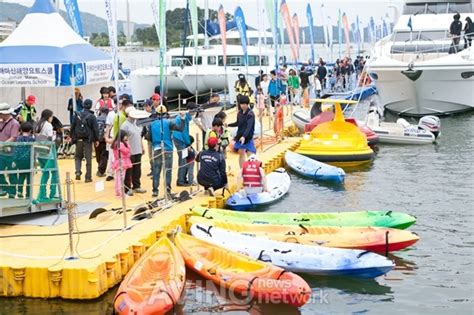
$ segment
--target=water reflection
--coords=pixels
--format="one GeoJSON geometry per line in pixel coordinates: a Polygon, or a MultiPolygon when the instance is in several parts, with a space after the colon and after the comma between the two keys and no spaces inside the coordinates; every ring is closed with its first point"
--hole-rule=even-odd
{"type": "Polygon", "coordinates": [[[305,281],[306,280],[310,287],[324,290],[331,289],[337,289],[349,294],[356,293],[360,294],[379,295],[385,295],[393,293],[390,286],[385,285],[381,285],[376,279],[369,279],[350,277],[330,277],[308,276],[304,276],[305,281]]]}

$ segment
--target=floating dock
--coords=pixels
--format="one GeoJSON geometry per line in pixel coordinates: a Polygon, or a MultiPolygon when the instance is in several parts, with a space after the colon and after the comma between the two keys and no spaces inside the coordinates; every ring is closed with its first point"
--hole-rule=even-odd
{"type": "MultiPolygon", "coordinates": [[[[225,196],[210,197],[202,191],[198,192],[189,200],[171,206],[154,214],[151,218],[140,220],[133,220],[133,211],[127,211],[127,228],[124,230],[124,215],[118,211],[109,211],[99,214],[95,219],[89,219],[89,211],[101,207],[106,209],[121,208],[121,199],[116,197],[114,191],[114,182],[105,182],[104,178],[94,177],[93,183],[76,182],[72,184],[73,201],[78,205],[76,213],[84,212],[82,216],[76,215],[73,221],[74,230],[72,258],[69,244],[68,221],[59,224],[42,226],[23,224],[0,224],[0,296],[18,296],[48,298],[60,297],[67,299],[93,299],[99,297],[122,280],[131,267],[150,246],[160,237],[178,226],[184,228],[185,216],[194,205],[201,205],[215,207],[224,207],[225,196]]],[[[264,151],[258,148],[258,155],[264,166],[265,171],[270,172],[284,164],[284,151],[295,149],[301,138],[287,138],[277,143],[264,146],[264,151]]],[[[134,210],[151,200],[151,177],[146,177],[150,165],[146,154],[142,160],[142,186],[148,193],[126,198],[127,208],[134,210]]],[[[238,155],[228,152],[226,160],[227,164],[230,190],[235,191],[236,176],[239,170],[238,155]]],[[[61,184],[65,182],[65,172],[74,173],[74,160],[59,160],[61,184]]],[[[173,187],[173,192],[179,193],[183,187],[173,187]]],[[[197,128],[191,125],[191,134],[197,133],[197,128]]],[[[176,170],[173,170],[173,186],[176,181],[176,170]]],[[[235,117],[235,113],[228,116],[229,123],[235,117]]],[[[98,166],[93,160],[93,174],[98,166]]],[[[174,153],[174,164],[178,164],[174,153]]]]}

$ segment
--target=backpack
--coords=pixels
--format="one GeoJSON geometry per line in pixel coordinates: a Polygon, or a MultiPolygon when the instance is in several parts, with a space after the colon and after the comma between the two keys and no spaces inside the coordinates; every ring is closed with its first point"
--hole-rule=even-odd
{"type": "Polygon", "coordinates": [[[105,135],[106,123],[105,119],[97,119],[97,122],[99,134],[99,141],[101,141],[105,140],[105,135]]]}
{"type": "Polygon", "coordinates": [[[75,130],[77,138],[78,139],[87,139],[89,136],[89,132],[87,124],[87,116],[89,115],[84,115],[84,117],[81,117],[81,114],[80,114],[76,112],[75,116],[76,118],[76,123],[75,130]]]}

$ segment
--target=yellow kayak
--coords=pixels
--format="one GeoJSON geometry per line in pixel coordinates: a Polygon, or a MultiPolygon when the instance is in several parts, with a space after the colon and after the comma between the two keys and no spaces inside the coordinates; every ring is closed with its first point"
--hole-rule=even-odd
{"type": "Polygon", "coordinates": [[[280,225],[258,224],[246,224],[230,222],[231,221],[211,220],[196,216],[191,216],[188,220],[189,225],[196,224],[203,224],[209,226],[214,226],[231,231],[238,232],[250,235],[265,237],[273,240],[330,247],[365,250],[377,252],[397,251],[412,245],[418,241],[419,237],[415,234],[409,231],[388,228],[372,227],[313,227],[301,225],[280,225]]]}

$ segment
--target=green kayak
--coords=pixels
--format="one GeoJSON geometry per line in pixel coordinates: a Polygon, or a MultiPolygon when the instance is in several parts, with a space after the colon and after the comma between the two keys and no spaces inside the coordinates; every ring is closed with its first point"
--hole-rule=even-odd
{"type": "Polygon", "coordinates": [[[260,224],[302,225],[315,226],[370,226],[403,229],[407,228],[416,222],[416,218],[404,213],[388,211],[368,211],[346,212],[318,213],[282,213],[242,212],[220,209],[201,207],[192,208],[193,215],[203,216],[209,219],[214,219],[230,221],[241,223],[260,224]]]}

